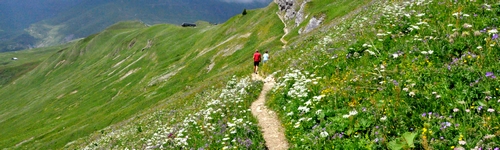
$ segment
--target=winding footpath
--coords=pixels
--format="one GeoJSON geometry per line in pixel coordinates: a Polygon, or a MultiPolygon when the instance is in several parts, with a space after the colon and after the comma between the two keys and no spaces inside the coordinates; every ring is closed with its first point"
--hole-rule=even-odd
{"type": "Polygon", "coordinates": [[[284,29],[284,34],[280,39],[280,40],[283,44],[282,48],[285,49],[288,43],[284,38],[289,34],[289,30],[286,23],[284,19],[284,16],[279,14],[279,12],[276,12],[276,13],[284,25],[283,31],[284,29]]]}
{"type": "Polygon", "coordinates": [[[275,83],[273,79],[269,77],[264,79],[260,76],[256,74],[252,74],[252,79],[257,80],[264,81],[263,89],[260,94],[257,100],[251,104],[251,110],[252,114],[256,117],[258,121],[258,125],[259,125],[263,133],[264,138],[266,142],[266,147],[270,150],[285,150],[289,148],[287,140],[284,133],[284,129],[282,125],[275,112],[269,109],[265,105],[266,97],[267,93],[271,90],[275,83]]]}

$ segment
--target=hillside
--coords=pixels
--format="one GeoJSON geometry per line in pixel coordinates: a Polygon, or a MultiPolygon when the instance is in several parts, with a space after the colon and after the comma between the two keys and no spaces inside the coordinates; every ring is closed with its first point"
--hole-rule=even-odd
{"type": "Polygon", "coordinates": [[[249,10],[247,16],[235,16],[226,23],[218,25],[212,25],[208,23],[198,22],[199,26],[195,28],[183,28],[177,25],[160,24],[149,27],[139,22],[127,22],[116,24],[99,33],[69,45],[46,59],[35,68],[1,89],[2,103],[0,125],[1,131],[0,143],[1,147],[8,147],[21,146],[17,148],[38,147],[44,149],[60,148],[70,142],[113,124],[126,120],[140,112],[149,111],[157,105],[166,104],[171,108],[179,107],[185,105],[183,100],[191,97],[209,87],[222,85],[221,81],[226,81],[234,75],[246,74],[246,68],[236,67],[247,64],[247,59],[257,47],[270,49],[279,46],[280,42],[267,39],[280,37],[282,26],[274,24],[280,23],[277,15],[268,16],[263,14],[275,13],[276,7],[271,7],[258,11],[249,10]]]}
{"type": "Polygon", "coordinates": [[[500,110],[498,70],[499,50],[498,28],[500,12],[500,3],[468,1],[438,1],[428,0],[406,1],[298,0],[292,1],[277,0],[266,8],[248,11],[247,16],[237,15],[219,26],[200,21],[201,26],[194,28],[183,28],[173,25],[155,25],[149,27],[139,22],[123,22],[109,27],[104,31],[68,45],[50,56],[33,69],[1,88],[0,125],[0,147],[19,149],[38,148],[49,149],[265,149],[265,141],[255,118],[250,112],[250,105],[260,93],[263,83],[250,79],[252,53],[256,50],[270,50],[271,60],[260,67],[259,74],[275,80],[276,84],[267,96],[266,104],[276,112],[283,125],[290,149],[500,149],[498,110],[500,110]]]}
{"type": "Polygon", "coordinates": [[[194,22],[200,20],[208,21],[214,23],[221,23],[233,16],[240,13],[245,8],[249,9],[260,8],[267,6],[271,0],[247,3],[235,3],[225,2],[218,0],[187,0],[183,1],[165,0],[152,0],[134,1],[112,0],[21,0],[17,1],[0,1],[0,52],[12,51],[37,47],[42,47],[61,44],[76,39],[82,38],[99,32],[111,25],[120,21],[137,20],[151,25],[161,23],[180,24],[183,22],[194,22]]]}

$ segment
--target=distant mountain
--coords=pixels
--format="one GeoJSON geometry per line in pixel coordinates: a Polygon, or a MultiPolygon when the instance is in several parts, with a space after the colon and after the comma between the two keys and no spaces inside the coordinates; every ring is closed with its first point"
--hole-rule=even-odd
{"type": "Polygon", "coordinates": [[[148,24],[168,23],[177,24],[184,22],[194,22],[200,20],[216,23],[221,23],[225,21],[236,14],[241,13],[243,9],[253,9],[267,6],[272,0],[241,1],[219,0],[145,0],[139,1],[109,0],[19,0],[17,1],[0,1],[0,52],[47,46],[63,43],[77,38],[81,38],[96,33],[117,22],[128,20],[138,20],[148,24]]]}

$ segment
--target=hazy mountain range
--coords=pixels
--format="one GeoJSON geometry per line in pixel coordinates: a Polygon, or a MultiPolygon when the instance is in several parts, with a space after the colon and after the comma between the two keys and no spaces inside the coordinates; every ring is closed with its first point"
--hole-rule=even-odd
{"type": "Polygon", "coordinates": [[[59,44],[96,33],[117,22],[128,20],[138,20],[148,24],[166,23],[179,24],[183,22],[194,22],[200,20],[216,23],[221,23],[225,21],[236,14],[241,13],[243,9],[251,9],[267,6],[272,0],[185,0],[181,1],[175,0],[143,0],[139,1],[111,0],[18,0],[14,1],[0,1],[0,52],[17,50],[59,44]]]}

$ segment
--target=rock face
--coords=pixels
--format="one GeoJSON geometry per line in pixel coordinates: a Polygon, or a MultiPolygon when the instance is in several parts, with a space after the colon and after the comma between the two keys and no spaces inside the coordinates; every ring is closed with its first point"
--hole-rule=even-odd
{"type": "MultiPolygon", "coordinates": [[[[311,1],[312,0],[305,0],[301,3],[300,3],[295,0],[273,0],[278,4],[280,11],[285,12],[284,19],[287,20],[295,19],[295,27],[297,27],[304,21],[308,18],[308,14],[307,16],[304,11],[307,3],[311,1]],[[300,5],[299,9],[300,10],[296,11],[296,7],[294,7],[294,5],[298,6],[300,5]]],[[[299,34],[307,33],[313,30],[319,26],[323,21],[324,17],[318,18],[320,19],[312,17],[309,21],[308,25],[305,27],[299,30],[299,34]]]]}
{"type": "Polygon", "coordinates": [[[304,28],[300,30],[299,29],[299,34],[304,34],[309,32],[320,26],[322,22],[324,19],[324,17],[322,17],[318,19],[317,20],[314,16],[309,22],[307,26],[304,28]]]}
{"type": "Polygon", "coordinates": [[[307,3],[308,1],[309,3],[309,0],[305,0],[301,5],[299,10],[296,15],[295,22],[297,28],[302,22],[303,22],[306,17],[307,19],[307,15],[305,18],[304,16],[304,10],[307,3]]]}
{"type": "Polygon", "coordinates": [[[295,0],[275,0],[275,3],[277,3],[279,7],[280,11],[286,12],[285,13],[285,20],[288,20],[294,18],[296,13],[294,6],[295,0]]]}

